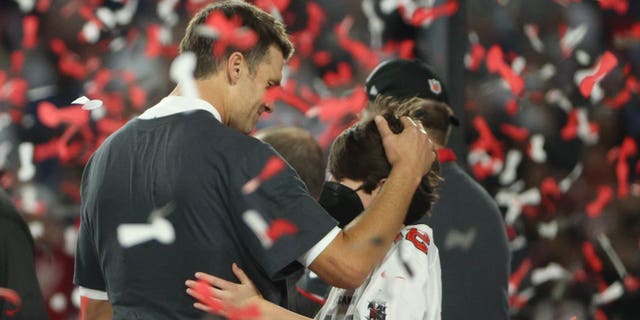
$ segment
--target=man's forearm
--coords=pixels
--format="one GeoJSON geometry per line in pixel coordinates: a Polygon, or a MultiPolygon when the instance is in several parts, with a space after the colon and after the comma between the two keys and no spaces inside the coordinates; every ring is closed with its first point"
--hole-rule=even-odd
{"type": "Polygon", "coordinates": [[[356,219],[346,227],[311,265],[310,268],[324,280],[333,286],[345,288],[355,288],[363,282],[371,271],[383,258],[403,224],[405,216],[414,193],[420,180],[416,175],[409,170],[404,170],[400,167],[393,169],[380,192],[374,199],[371,205],[356,219]]]}

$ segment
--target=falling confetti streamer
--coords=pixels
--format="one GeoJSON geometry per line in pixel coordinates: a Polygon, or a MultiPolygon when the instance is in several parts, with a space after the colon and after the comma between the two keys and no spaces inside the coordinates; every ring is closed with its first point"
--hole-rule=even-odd
{"type": "Polygon", "coordinates": [[[587,215],[591,217],[597,217],[601,214],[603,209],[613,198],[613,191],[611,187],[606,185],[602,186],[599,186],[598,190],[598,194],[596,198],[591,202],[587,205],[586,210],[587,215]]]}
{"type": "Polygon", "coordinates": [[[248,194],[252,193],[264,182],[270,179],[286,168],[286,164],[280,157],[276,156],[271,156],[267,161],[261,172],[257,176],[253,178],[243,185],[242,190],[243,194],[248,194]]]}
{"type": "Polygon", "coordinates": [[[9,317],[16,315],[20,311],[22,304],[21,298],[18,293],[14,290],[6,288],[0,288],[0,298],[5,300],[9,302],[9,303],[13,305],[13,309],[7,309],[4,313],[9,317]]]}
{"type": "Polygon", "coordinates": [[[34,155],[34,147],[33,143],[28,142],[24,142],[19,145],[18,149],[20,164],[20,168],[17,175],[19,180],[23,182],[31,180],[35,175],[36,171],[36,167],[33,163],[34,155]]]}
{"type": "Polygon", "coordinates": [[[494,73],[498,73],[502,78],[509,86],[511,90],[514,95],[519,96],[524,92],[525,87],[525,83],[523,79],[518,75],[505,63],[503,54],[502,50],[499,46],[495,45],[488,50],[486,61],[486,65],[489,72],[494,73]]]}
{"type": "Polygon", "coordinates": [[[163,244],[171,244],[175,239],[175,232],[173,226],[170,221],[165,218],[172,213],[175,208],[174,203],[169,203],[163,207],[153,210],[149,216],[149,224],[122,224],[117,227],[118,241],[122,247],[127,248],[146,242],[153,240],[156,240],[163,244]]]}
{"type": "Polygon", "coordinates": [[[602,79],[616,67],[618,63],[618,59],[611,52],[607,51],[600,58],[598,62],[594,68],[590,71],[586,71],[586,74],[582,75],[576,72],[575,80],[579,85],[580,93],[585,97],[590,97],[592,93],[594,86],[599,83],[602,79]]]}

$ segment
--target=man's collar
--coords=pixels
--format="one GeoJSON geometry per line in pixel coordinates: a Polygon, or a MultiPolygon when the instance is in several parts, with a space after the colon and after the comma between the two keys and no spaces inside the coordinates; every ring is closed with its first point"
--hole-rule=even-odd
{"type": "Polygon", "coordinates": [[[146,110],[143,114],[138,117],[139,119],[148,120],[172,115],[178,113],[199,110],[209,111],[218,121],[222,122],[220,114],[210,103],[202,99],[171,95],[164,98],[156,105],[146,110]]]}

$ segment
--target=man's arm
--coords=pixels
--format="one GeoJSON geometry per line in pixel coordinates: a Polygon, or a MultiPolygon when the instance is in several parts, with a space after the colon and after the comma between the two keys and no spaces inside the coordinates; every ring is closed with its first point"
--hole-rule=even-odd
{"type": "Polygon", "coordinates": [[[435,158],[432,143],[420,125],[416,125],[409,118],[403,117],[402,121],[405,129],[399,134],[393,134],[382,117],[376,117],[376,123],[381,134],[387,158],[393,167],[382,189],[373,202],[362,214],[337,235],[309,266],[318,276],[333,286],[345,288],[355,288],[362,284],[372,270],[383,258],[401,228],[412,197],[422,177],[430,168],[435,158]]]}

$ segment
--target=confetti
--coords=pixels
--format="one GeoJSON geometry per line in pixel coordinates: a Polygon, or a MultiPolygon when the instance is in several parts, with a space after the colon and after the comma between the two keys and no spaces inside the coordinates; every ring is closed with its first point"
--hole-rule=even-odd
{"type": "Polygon", "coordinates": [[[544,45],[540,39],[539,36],[539,29],[538,25],[532,24],[525,24],[523,28],[524,32],[535,51],[539,52],[539,53],[544,51],[544,45]]]}
{"type": "Polygon", "coordinates": [[[531,279],[532,285],[537,286],[545,282],[550,281],[564,279],[570,277],[571,275],[567,270],[560,265],[556,263],[550,263],[545,267],[532,270],[531,275],[531,279]]]}
{"type": "Polygon", "coordinates": [[[524,277],[528,274],[532,267],[532,263],[530,258],[526,258],[511,275],[508,282],[508,292],[510,296],[516,293],[524,277]]]}
{"type": "Polygon", "coordinates": [[[20,168],[17,174],[19,181],[23,182],[31,180],[35,175],[36,171],[36,167],[33,163],[34,155],[34,147],[33,143],[28,142],[24,142],[19,145],[18,149],[20,164],[20,168]]]}
{"type": "Polygon", "coordinates": [[[246,50],[254,46],[258,39],[257,34],[252,30],[242,27],[242,21],[239,16],[235,16],[228,18],[221,12],[216,11],[210,14],[203,25],[198,29],[198,33],[202,36],[210,37],[215,39],[212,53],[216,56],[221,57],[229,46],[242,50],[246,50]]]}
{"type": "Polygon", "coordinates": [[[582,24],[574,28],[567,30],[562,36],[560,43],[561,50],[564,56],[566,57],[570,56],[576,46],[582,42],[588,31],[588,27],[586,24],[582,24]]]}
{"type": "Polygon", "coordinates": [[[86,96],[82,96],[78,98],[71,102],[71,104],[81,104],[83,110],[93,110],[102,107],[103,103],[101,100],[96,99],[92,100],[86,97],[86,96]]]}
{"type": "Polygon", "coordinates": [[[253,178],[243,185],[242,190],[243,194],[249,194],[254,192],[263,182],[268,180],[279,173],[286,168],[286,164],[281,157],[277,156],[271,156],[267,161],[261,172],[257,176],[253,178]]]}
{"type": "Polygon", "coordinates": [[[525,88],[525,84],[524,80],[507,65],[504,60],[502,49],[498,46],[494,44],[489,50],[486,57],[486,65],[489,72],[494,73],[498,73],[502,78],[509,86],[511,90],[514,95],[519,96],[523,93],[525,88]]]}
{"type": "Polygon", "coordinates": [[[591,304],[595,306],[600,306],[605,305],[618,299],[624,294],[624,287],[618,280],[606,288],[606,290],[592,296],[591,304]]]}
{"type": "Polygon", "coordinates": [[[170,221],[165,218],[168,215],[172,213],[175,208],[174,203],[169,203],[163,207],[153,210],[150,215],[148,224],[120,224],[117,228],[118,241],[122,247],[127,248],[149,241],[156,240],[163,244],[171,244],[175,239],[175,232],[173,226],[170,221]]]}
{"type": "Polygon", "coordinates": [[[547,159],[547,155],[544,149],[545,137],[540,134],[536,134],[531,136],[528,150],[528,154],[531,159],[535,162],[540,163],[544,163],[547,159]]]}
{"type": "Polygon", "coordinates": [[[245,222],[256,235],[264,248],[269,248],[284,235],[291,235],[297,233],[298,231],[297,227],[290,222],[279,218],[274,219],[269,225],[267,222],[257,210],[247,210],[242,216],[245,222]]]}
{"type": "Polygon", "coordinates": [[[592,93],[594,86],[599,83],[602,79],[616,67],[618,63],[618,59],[611,52],[607,51],[600,58],[598,62],[595,67],[591,70],[585,72],[584,74],[580,73],[576,73],[575,77],[576,83],[579,83],[580,93],[585,97],[590,97],[592,93]]]}
{"type": "Polygon", "coordinates": [[[525,127],[519,127],[506,123],[500,124],[501,132],[513,140],[517,142],[522,142],[528,139],[530,134],[529,130],[525,127]]]}
{"type": "Polygon", "coordinates": [[[46,126],[52,128],[56,128],[62,123],[67,123],[79,126],[83,126],[87,124],[89,120],[89,114],[83,110],[80,106],[75,106],[63,108],[59,108],[47,101],[43,101],[38,104],[37,115],[38,113],[38,119],[46,126]]]}
{"type": "Polygon", "coordinates": [[[486,50],[479,42],[477,34],[474,32],[469,33],[469,37],[471,44],[470,52],[465,54],[464,59],[465,67],[469,70],[473,72],[478,71],[486,54],[486,50]]]}
{"type": "Polygon", "coordinates": [[[404,5],[399,6],[399,11],[408,23],[414,26],[425,26],[429,25],[438,18],[452,16],[457,12],[459,8],[459,4],[457,0],[449,0],[440,6],[427,8],[428,7],[420,7],[416,8],[413,12],[409,12],[404,5]]]}
{"type": "Polygon", "coordinates": [[[604,207],[612,200],[613,196],[613,191],[611,187],[605,185],[599,186],[598,190],[598,194],[596,198],[591,202],[587,205],[586,210],[587,215],[593,218],[600,216],[604,207]]]}
{"type": "Polygon", "coordinates": [[[32,49],[37,46],[38,41],[37,37],[37,33],[39,25],[39,21],[37,17],[32,15],[30,15],[23,18],[22,22],[23,32],[23,36],[22,47],[25,49],[32,49]]]}
{"type": "Polygon", "coordinates": [[[617,14],[622,15],[626,14],[629,9],[629,5],[628,0],[598,0],[597,2],[602,9],[605,9],[614,10],[617,14]]]}
{"type": "Polygon", "coordinates": [[[603,267],[600,258],[598,257],[592,244],[588,242],[583,242],[582,246],[582,250],[587,263],[593,271],[597,272],[598,273],[602,272],[603,267]]]}
{"type": "Polygon", "coordinates": [[[513,149],[508,151],[506,156],[506,160],[503,172],[499,175],[499,181],[501,185],[507,185],[512,183],[516,179],[517,173],[517,169],[522,159],[522,153],[517,150],[513,149]]]}
{"type": "Polygon", "coordinates": [[[349,33],[354,21],[352,16],[347,16],[333,29],[337,37],[339,46],[346,51],[349,52],[358,63],[368,71],[373,70],[380,62],[380,60],[375,52],[372,51],[368,46],[361,42],[354,40],[349,37],[349,33]]]}
{"type": "Polygon", "coordinates": [[[17,292],[11,289],[5,288],[0,288],[0,297],[8,302],[13,305],[13,309],[6,309],[5,314],[9,317],[16,315],[20,311],[22,304],[21,298],[17,292]]]}
{"type": "Polygon", "coordinates": [[[197,59],[195,53],[191,52],[184,52],[174,59],[170,68],[170,78],[176,83],[180,85],[181,95],[186,97],[197,98],[200,96],[193,74],[195,70],[197,59]]]}

